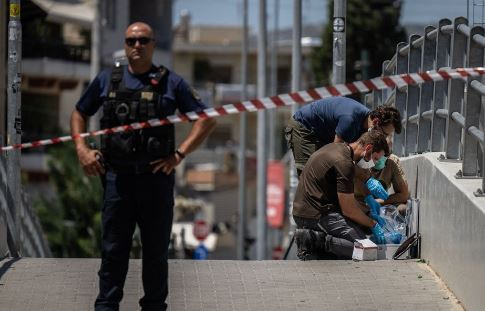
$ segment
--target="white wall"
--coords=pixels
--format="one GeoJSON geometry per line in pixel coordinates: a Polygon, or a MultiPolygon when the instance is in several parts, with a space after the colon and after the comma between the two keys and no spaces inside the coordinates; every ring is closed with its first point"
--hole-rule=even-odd
{"type": "Polygon", "coordinates": [[[459,299],[467,310],[483,310],[485,303],[485,233],[485,197],[475,197],[473,193],[481,186],[481,179],[455,179],[455,174],[461,167],[461,163],[441,162],[437,159],[441,153],[427,153],[422,155],[401,158],[401,162],[408,178],[409,186],[414,197],[417,181],[417,197],[421,200],[420,215],[420,228],[422,239],[421,257],[425,259],[459,299]]]}

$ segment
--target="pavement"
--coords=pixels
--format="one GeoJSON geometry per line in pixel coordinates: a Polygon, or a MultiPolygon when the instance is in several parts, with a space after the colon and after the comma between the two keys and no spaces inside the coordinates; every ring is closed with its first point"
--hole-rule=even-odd
{"type": "MultiPolygon", "coordinates": [[[[463,310],[460,303],[426,264],[413,260],[361,262],[345,261],[237,261],[215,260],[202,261],[182,260],[170,260],[170,280],[169,310],[248,310],[280,311],[288,310],[463,310]]],[[[0,311],[18,311],[91,310],[97,293],[97,272],[100,263],[100,259],[49,259],[23,258],[18,260],[6,259],[0,262],[0,311]]],[[[137,303],[143,292],[141,282],[141,260],[131,260],[120,311],[139,310],[137,303]]]]}

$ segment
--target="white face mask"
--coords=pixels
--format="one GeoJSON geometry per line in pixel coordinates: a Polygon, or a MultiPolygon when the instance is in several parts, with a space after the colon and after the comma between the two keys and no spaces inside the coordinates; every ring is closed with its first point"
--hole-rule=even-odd
{"type": "Polygon", "coordinates": [[[365,160],[365,157],[362,157],[356,165],[363,169],[370,169],[374,167],[375,165],[375,164],[372,158],[368,161],[365,160]]]}

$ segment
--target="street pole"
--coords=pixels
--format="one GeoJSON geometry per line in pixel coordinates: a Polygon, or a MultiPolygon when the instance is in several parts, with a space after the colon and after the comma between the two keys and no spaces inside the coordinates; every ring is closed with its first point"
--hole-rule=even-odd
{"type": "MultiPolygon", "coordinates": [[[[20,1],[11,0],[9,8],[10,16],[8,27],[8,67],[7,90],[7,145],[14,145],[21,143],[21,65],[22,53],[21,49],[22,35],[20,16],[20,1]]],[[[20,234],[20,216],[21,194],[20,165],[20,149],[10,151],[6,154],[7,174],[7,193],[12,198],[8,198],[9,208],[14,222],[15,228],[11,228],[13,241],[17,248],[11,252],[13,257],[18,257],[20,234]]]]}
{"type": "MultiPolygon", "coordinates": [[[[271,62],[270,95],[277,95],[277,89],[278,77],[277,73],[278,65],[278,45],[279,11],[279,0],[274,0],[274,20],[271,45],[272,49],[271,54],[271,62]]],[[[268,112],[269,154],[269,159],[273,161],[276,157],[276,141],[275,132],[277,120],[277,109],[269,109],[268,112]]]]}
{"type": "Polygon", "coordinates": [[[91,58],[90,77],[92,81],[100,71],[100,51],[101,35],[100,37],[101,31],[101,0],[93,0],[92,4],[94,9],[94,18],[91,30],[91,58]]]}
{"type": "MultiPolygon", "coordinates": [[[[6,54],[7,46],[6,48],[7,18],[7,13],[6,15],[8,4],[6,1],[1,1],[0,4],[0,68],[0,90],[1,94],[5,94],[6,90],[6,79],[7,75],[6,60],[6,54]]],[[[6,100],[5,96],[0,96],[0,144],[4,146],[6,131],[6,119],[7,113],[6,104],[6,100]]]]}
{"type": "MultiPolygon", "coordinates": [[[[267,133],[266,129],[267,111],[263,109],[258,111],[257,132],[257,259],[262,260],[266,258],[266,201],[267,162],[267,133]]],[[[259,0],[258,55],[258,64],[257,68],[258,78],[258,97],[262,98],[266,96],[266,48],[267,44],[266,23],[266,0],[259,0]]]]}
{"type": "MultiPolygon", "coordinates": [[[[246,137],[247,127],[247,116],[246,112],[241,112],[240,117],[239,146],[239,184],[238,207],[238,225],[237,248],[237,256],[238,260],[244,260],[244,241],[246,230],[246,197],[247,193],[246,182],[246,149],[247,141],[246,137]]],[[[243,0],[243,30],[241,64],[241,84],[242,86],[241,101],[247,100],[247,84],[248,68],[247,64],[248,54],[248,0],[243,0]]]]}
{"type": "Polygon", "coordinates": [[[334,0],[333,34],[333,59],[332,82],[333,85],[343,83],[345,83],[346,65],[346,0],[334,0]]]}
{"type": "MultiPolygon", "coordinates": [[[[302,17],[302,0],[293,0],[293,24],[292,47],[292,78],[291,91],[294,92],[301,90],[301,39],[302,17]]],[[[292,159],[291,162],[289,176],[289,193],[288,198],[290,231],[294,231],[295,224],[292,217],[293,202],[297,186],[298,186],[298,179],[294,159],[292,159]]],[[[297,105],[291,105],[291,115],[293,116],[298,109],[297,105]]],[[[290,248],[292,243],[291,242],[289,246],[290,248]]]]}
{"type": "MultiPolygon", "coordinates": [[[[6,44],[7,22],[8,3],[5,1],[0,1],[0,63],[0,90],[1,94],[6,94],[6,81],[7,73],[6,52],[7,48],[6,44]]],[[[7,115],[6,102],[6,96],[0,96],[0,144],[2,147],[5,143],[6,131],[6,119],[7,115]]],[[[7,186],[7,181],[5,167],[5,160],[4,153],[0,153],[0,202],[5,202],[6,197],[5,197],[7,186]]],[[[7,208],[8,204],[4,204],[4,207],[0,207],[0,230],[8,233],[8,225],[7,218],[8,216],[1,212],[2,208],[7,208]]],[[[8,250],[8,238],[5,236],[0,236],[0,245],[7,245],[8,250]]]]}
{"type": "MultiPolygon", "coordinates": [[[[101,65],[101,25],[102,21],[101,6],[101,0],[93,0],[92,4],[94,9],[94,19],[92,24],[91,33],[91,55],[90,72],[90,76],[91,82],[100,71],[101,65]]],[[[89,130],[92,131],[98,129],[100,117],[101,117],[99,110],[94,116],[90,118],[89,123],[89,130]]]]}

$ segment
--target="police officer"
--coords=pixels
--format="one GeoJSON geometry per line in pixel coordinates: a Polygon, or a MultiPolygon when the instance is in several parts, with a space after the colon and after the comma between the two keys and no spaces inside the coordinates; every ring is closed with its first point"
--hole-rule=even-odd
{"type": "MultiPolygon", "coordinates": [[[[165,302],[168,292],[168,247],[172,224],[173,208],[174,168],[207,137],[215,125],[214,119],[206,118],[195,121],[190,132],[183,142],[175,149],[173,124],[136,131],[109,135],[102,138],[101,151],[88,148],[83,138],[75,138],[76,151],[83,170],[89,176],[102,175],[104,189],[104,199],[102,211],[102,261],[99,273],[99,294],[95,302],[95,311],[118,310],[123,294],[123,288],[128,268],[129,256],[135,225],[139,226],[142,245],[142,275],[144,295],[139,302],[143,310],[164,310],[168,307],[165,302]]],[[[172,115],[177,110],[182,113],[202,110],[207,108],[195,91],[179,76],[166,68],[153,66],[152,57],[155,46],[153,29],[145,23],[137,22],[128,27],[125,33],[125,50],[128,61],[128,66],[118,66],[100,73],[91,83],[77,104],[71,116],[71,132],[73,136],[86,131],[87,120],[102,106],[101,128],[108,128],[172,115]]]]}

